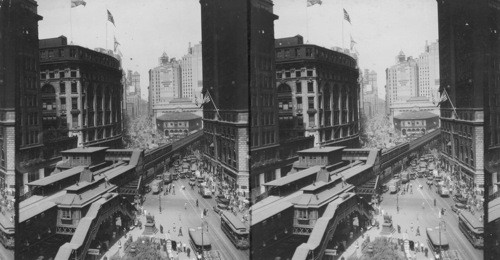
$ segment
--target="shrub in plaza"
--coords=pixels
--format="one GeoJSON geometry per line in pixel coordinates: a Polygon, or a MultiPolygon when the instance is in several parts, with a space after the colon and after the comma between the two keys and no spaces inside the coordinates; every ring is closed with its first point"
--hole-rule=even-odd
{"type": "Polygon", "coordinates": [[[407,259],[403,253],[404,252],[399,251],[392,246],[390,240],[384,237],[377,237],[370,243],[372,251],[373,252],[369,252],[369,247],[365,247],[362,251],[363,255],[358,260],[380,260],[385,259],[402,260],[407,259]]]}

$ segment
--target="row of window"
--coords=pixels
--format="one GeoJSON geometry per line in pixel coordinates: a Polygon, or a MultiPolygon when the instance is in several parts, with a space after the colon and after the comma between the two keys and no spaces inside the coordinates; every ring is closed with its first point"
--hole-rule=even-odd
{"type": "Polygon", "coordinates": [[[349,66],[354,67],[356,63],[353,59],[332,50],[321,50],[318,48],[314,48],[314,53],[313,48],[309,47],[297,47],[293,48],[277,49],[276,52],[276,59],[282,59],[308,57],[313,57],[313,53],[315,58],[318,59],[325,60],[332,63],[337,63],[349,66]]]}
{"type": "Polygon", "coordinates": [[[0,168],[5,169],[6,165],[6,154],[4,146],[4,128],[0,126],[0,168]]]}
{"type": "Polygon", "coordinates": [[[269,130],[271,131],[264,131],[260,134],[257,132],[253,132],[252,135],[251,145],[254,147],[257,146],[262,146],[270,144],[274,144],[276,139],[275,140],[276,132],[273,130],[269,130]]]}
{"type": "MultiPolygon", "coordinates": [[[[281,72],[277,72],[276,74],[276,78],[279,79],[294,78],[298,78],[302,77],[303,71],[299,70],[292,70],[290,71],[285,71],[285,73],[281,72]]],[[[313,70],[307,70],[304,76],[311,77],[313,77],[313,70]]]]}
{"type": "Polygon", "coordinates": [[[42,80],[47,79],[64,78],[69,77],[73,78],[77,77],[77,73],[76,69],[72,68],[71,70],[63,71],[57,71],[43,72],[40,73],[40,77],[42,80]]]}

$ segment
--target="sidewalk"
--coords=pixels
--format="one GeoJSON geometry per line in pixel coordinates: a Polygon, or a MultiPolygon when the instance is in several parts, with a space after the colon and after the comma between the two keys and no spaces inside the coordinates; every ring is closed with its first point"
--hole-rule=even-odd
{"type": "MultiPolygon", "coordinates": [[[[180,252],[178,251],[172,252],[172,258],[170,259],[187,260],[196,259],[196,255],[193,249],[190,247],[188,231],[184,224],[182,225],[182,220],[180,211],[176,211],[163,209],[161,213],[160,213],[158,208],[147,212],[155,217],[155,222],[156,232],[151,235],[144,235],[146,220],[146,215],[142,214],[136,218],[142,222],[142,228],[136,227],[128,231],[127,236],[122,236],[119,240],[121,243],[121,247],[118,242],[114,243],[109,249],[107,253],[100,258],[103,259],[106,255],[109,260],[111,256],[117,253],[121,256],[125,255],[125,250],[124,246],[129,236],[133,236],[133,241],[135,241],[140,237],[145,236],[155,238],[160,238],[165,239],[168,235],[172,241],[176,241],[178,247],[181,242],[187,248],[191,248],[190,257],[188,257],[186,252],[180,252]],[[184,226],[182,229],[182,235],[179,237],[179,226],[184,226]],[[163,233],[160,233],[160,225],[163,225],[163,233]]],[[[168,196],[182,196],[178,188],[177,189],[176,195],[169,194],[168,196]]],[[[166,253],[162,246],[161,252],[163,257],[166,257],[166,253]]]]}
{"type": "MultiPolygon", "coordinates": [[[[428,248],[425,236],[425,228],[420,225],[420,236],[415,235],[418,222],[415,222],[413,233],[411,229],[400,224],[401,228],[401,233],[398,233],[397,228],[398,223],[407,223],[409,218],[418,218],[418,216],[410,216],[403,212],[396,214],[396,210],[390,211],[385,211],[383,212],[392,215],[393,226],[395,230],[392,234],[386,235],[382,235],[382,223],[384,222],[382,214],[374,215],[374,219],[380,223],[380,230],[376,226],[372,227],[368,230],[364,231],[364,237],[360,235],[351,242],[350,246],[340,255],[338,259],[345,258],[343,259],[348,259],[348,257],[353,255],[358,257],[362,255],[362,245],[368,235],[371,242],[377,237],[384,237],[398,239],[402,239],[406,238],[415,242],[415,247],[417,246],[417,242],[424,245],[424,249],[428,248]],[[406,228],[409,233],[406,233],[406,228]]],[[[434,259],[432,256],[432,252],[428,252],[428,256],[426,258],[424,252],[409,251],[412,258],[410,259],[421,260],[434,259]]]]}

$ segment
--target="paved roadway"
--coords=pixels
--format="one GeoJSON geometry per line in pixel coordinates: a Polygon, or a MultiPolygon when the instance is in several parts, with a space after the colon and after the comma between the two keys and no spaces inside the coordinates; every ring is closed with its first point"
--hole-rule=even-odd
{"type": "Polygon", "coordinates": [[[172,237],[178,241],[180,239],[184,243],[189,243],[188,227],[200,227],[202,222],[201,215],[203,209],[207,208],[209,213],[205,219],[208,223],[209,229],[208,233],[211,239],[212,245],[212,250],[220,252],[222,259],[226,260],[239,259],[249,259],[249,250],[238,250],[221,229],[220,216],[213,211],[213,206],[216,205],[214,198],[203,198],[199,195],[196,186],[194,190],[188,185],[189,179],[180,179],[174,182],[176,191],[176,195],[169,194],[165,196],[161,195],[162,213],[159,215],[159,202],[158,195],[154,195],[150,192],[146,197],[146,200],[143,205],[144,209],[155,215],[156,222],[163,225],[165,234],[169,229],[172,237]],[[183,236],[178,237],[179,222],[181,223],[183,236]],[[185,190],[179,189],[182,185],[186,186],[185,190]],[[199,202],[199,207],[196,207],[196,198],[199,202]],[[183,209],[186,202],[187,204],[187,209],[183,209]],[[173,226],[176,226],[176,232],[173,231],[173,226]]]}
{"type": "Polygon", "coordinates": [[[445,221],[450,245],[450,250],[454,250],[458,251],[463,259],[472,260],[483,260],[483,250],[475,249],[459,228],[458,223],[458,215],[451,210],[451,207],[454,203],[451,197],[445,198],[439,196],[436,192],[434,186],[430,191],[427,186],[425,178],[418,178],[411,181],[413,188],[413,195],[408,192],[404,195],[399,195],[399,204],[400,210],[397,214],[397,195],[386,192],[380,207],[385,211],[393,215],[394,226],[397,230],[397,225],[401,225],[401,233],[408,232],[409,238],[427,244],[426,234],[425,232],[426,228],[434,228],[439,226],[440,220],[445,221]],[[444,207],[446,210],[446,214],[439,220],[439,210],[444,207]],[[416,227],[420,226],[420,236],[416,236],[416,227]],[[411,233],[411,223],[413,223],[414,230],[411,233]],[[423,186],[423,190],[418,188],[419,184],[423,186]],[[434,207],[434,199],[436,199],[436,207],[434,207]]]}
{"type": "Polygon", "coordinates": [[[15,251],[11,250],[6,249],[0,242],[0,260],[13,260],[14,258],[14,252],[15,251]]]}

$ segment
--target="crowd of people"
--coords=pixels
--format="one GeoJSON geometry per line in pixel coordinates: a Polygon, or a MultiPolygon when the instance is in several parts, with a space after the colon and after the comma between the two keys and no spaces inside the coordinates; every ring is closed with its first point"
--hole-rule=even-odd
{"type": "Polygon", "coordinates": [[[129,118],[125,128],[124,135],[124,140],[127,148],[153,149],[163,144],[168,143],[172,141],[169,137],[160,132],[156,130],[153,122],[150,117],[145,116],[141,116],[136,118],[129,118]]]}

